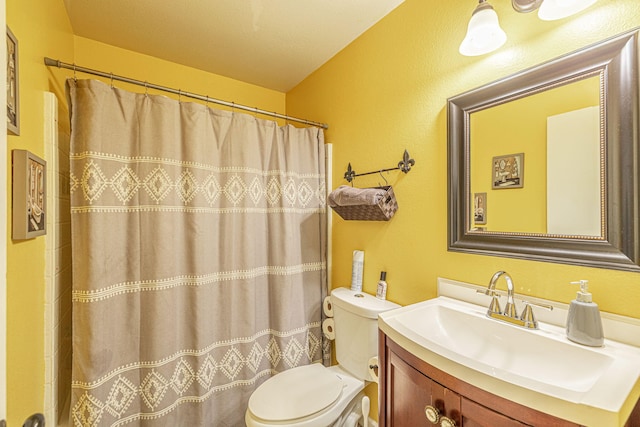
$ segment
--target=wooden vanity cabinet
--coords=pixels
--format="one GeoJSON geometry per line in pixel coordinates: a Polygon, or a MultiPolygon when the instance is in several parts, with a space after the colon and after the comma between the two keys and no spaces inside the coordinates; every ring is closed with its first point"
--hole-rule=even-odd
{"type": "Polygon", "coordinates": [[[390,351],[388,355],[387,368],[388,400],[387,404],[388,412],[392,415],[389,426],[401,426],[428,427],[434,424],[427,419],[425,412],[426,405],[431,405],[434,413],[451,418],[459,425],[460,409],[461,404],[459,395],[439,384],[412,367],[395,353],[390,351]]]}
{"type": "Polygon", "coordinates": [[[551,416],[494,395],[460,380],[439,370],[411,354],[380,332],[379,343],[379,382],[380,386],[379,427],[386,427],[512,427],[534,426],[539,427],[577,427],[577,424],[551,416]],[[434,407],[441,418],[434,423],[427,419],[426,409],[432,413],[434,407]]]}
{"type": "MultiPolygon", "coordinates": [[[[380,331],[379,336],[379,427],[509,427],[533,426],[538,427],[579,427],[579,425],[530,408],[495,395],[458,379],[430,365],[407,351],[380,331]],[[428,405],[432,416],[435,409],[442,419],[435,423],[428,421],[426,411],[428,405]]],[[[638,401],[623,427],[640,427],[640,401],[638,401]]]]}

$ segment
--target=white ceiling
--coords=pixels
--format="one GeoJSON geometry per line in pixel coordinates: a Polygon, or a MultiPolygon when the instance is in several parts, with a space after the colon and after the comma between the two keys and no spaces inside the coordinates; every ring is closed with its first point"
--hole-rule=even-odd
{"type": "Polygon", "coordinates": [[[275,90],[285,92],[291,89],[405,0],[64,0],[74,33],[80,36],[275,90]]]}

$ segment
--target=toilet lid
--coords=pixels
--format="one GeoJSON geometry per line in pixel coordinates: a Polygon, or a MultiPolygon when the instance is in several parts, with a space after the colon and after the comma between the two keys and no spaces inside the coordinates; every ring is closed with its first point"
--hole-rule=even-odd
{"type": "Polygon", "coordinates": [[[305,417],[320,411],[332,404],[339,398],[343,387],[342,381],[336,374],[326,369],[323,365],[316,363],[309,365],[295,368],[278,374],[266,381],[254,391],[249,400],[249,409],[255,416],[267,421],[285,421],[305,417]]]}

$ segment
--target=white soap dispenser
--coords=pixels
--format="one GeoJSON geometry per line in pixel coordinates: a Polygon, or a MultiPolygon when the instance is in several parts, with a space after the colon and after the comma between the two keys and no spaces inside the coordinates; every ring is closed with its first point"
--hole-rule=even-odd
{"type": "Polygon", "coordinates": [[[566,330],[567,338],[570,340],[580,344],[595,347],[599,347],[603,345],[604,341],[604,337],[600,313],[598,305],[592,301],[592,294],[588,292],[588,280],[581,280],[570,284],[579,284],[580,288],[575,299],[571,301],[567,318],[566,330]]]}

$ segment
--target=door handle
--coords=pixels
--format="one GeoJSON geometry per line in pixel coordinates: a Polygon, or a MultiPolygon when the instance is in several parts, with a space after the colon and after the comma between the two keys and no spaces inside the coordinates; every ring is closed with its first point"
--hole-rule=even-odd
{"type": "Polygon", "coordinates": [[[43,415],[39,413],[36,413],[31,416],[27,419],[23,425],[23,427],[45,427],[45,420],[43,415]]]}
{"type": "MultiPolygon", "coordinates": [[[[23,425],[23,427],[45,427],[44,415],[40,414],[34,414],[27,419],[23,425]]],[[[1,421],[0,419],[0,427],[7,427],[6,420],[2,419],[1,421]]]]}

